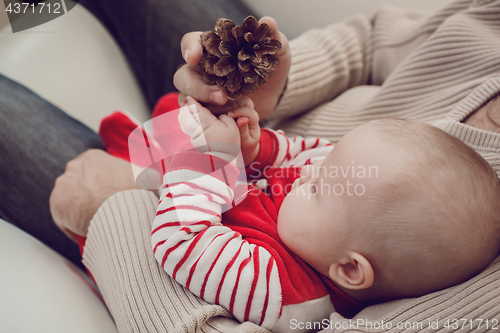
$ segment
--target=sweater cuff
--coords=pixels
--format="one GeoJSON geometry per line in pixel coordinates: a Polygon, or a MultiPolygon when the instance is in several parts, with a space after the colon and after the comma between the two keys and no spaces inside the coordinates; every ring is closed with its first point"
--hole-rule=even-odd
{"type": "MultiPolygon", "coordinates": [[[[126,242],[131,240],[124,235],[124,225],[131,221],[136,225],[136,228],[143,230],[150,230],[155,214],[158,203],[158,199],[151,191],[140,189],[119,192],[109,198],[101,205],[91,221],[89,226],[83,259],[84,264],[92,274],[95,281],[100,288],[112,283],[114,273],[110,273],[119,267],[109,266],[113,259],[107,256],[115,253],[119,253],[126,242]]],[[[106,295],[103,292],[104,297],[107,303],[106,295]]],[[[101,289],[101,293],[106,290],[101,289]]]]}
{"type": "Polygon", "coordinates": [[[101,205],[91,221],[89,226],[83,259],[84,264],[95,274],[97,269],[96,257],[91,254],[96,252],[96,249],[107,243],[108,246],[117,239],[108,234],[108,229],[121,228],[121,222],[127,220],[135,220],[139,223],[148,224],[140,227],[151,228],[151,224],[154,218],[158,203],[158,199],[154,193],[148,190],[140,189],[135,189],[119,192],[110,197],[101,205]]]}

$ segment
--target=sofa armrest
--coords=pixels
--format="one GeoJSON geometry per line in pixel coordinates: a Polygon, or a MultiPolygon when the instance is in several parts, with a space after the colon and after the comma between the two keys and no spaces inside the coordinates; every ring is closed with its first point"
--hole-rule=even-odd
{"type": "Polygon", "coordinates": [[[13,34],[9,25],[0,30],[0,73],[27,87],[96,131],[102,118],[117,110],[126,111],[142,122],[150,119],[150,112],[137,81],[125,57],[117,43],[105,28],[86,8],[79,4],[71,10],[58,18],[36,27],[13,34]]]}
{"type": "Polygon", "coordinates": [[[106,308],[98,291],[86,274],[60,255],[36,239],[14,226],[0,219],[0,295],[2,295],[0,303],[0,332],[17,332],[24,333],[41,332],[64,333],[112,333],[117,331],[113,321],[106,308]]]}

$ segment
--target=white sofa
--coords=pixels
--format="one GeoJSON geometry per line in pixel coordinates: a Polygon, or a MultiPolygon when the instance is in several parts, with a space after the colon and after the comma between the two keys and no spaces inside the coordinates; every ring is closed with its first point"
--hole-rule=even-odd
{"type": "MultiPolygon", "coordinates": [[[[24,32],[13,34],[9,25],[0,30],[0,73],[28,87],[92,128],[97,129],[101,118],[115,110],[126,110],[142,121],[147,120],[149,113],[137,83],[124,57],[116,43],[104,28],[86,9],[79,5],[57,19],[24,32]],[[71,78],[70,85],[66,78],[71,78]]],[[[87,275],[57,253],[23,231],[0,219],[0,333],[109,333],[118,332],[97,288],[87,275]]]]}
{"type": "Polygon", "coordinates": [[[141,121],[147,120],[150,114],[137,82],[125,58],[117,44],[104,27],[82,5],[77,5],[69,12],[54,20],[34,28],[13,34],[9,25],[0,30],[0,73],[26,86],[92,128],[97,129],[102,117],[116,110],[125,110],[130,112],[141,121]]]}
{"type": "Polygon", "coordinates": [[[11,333],[25,333],[29,332],[46,333],[110,333],[117,332],[115,325],[104,304],[98,290],[86,274],[68,261],[36,239],[12,225],[0,219],[0,332],[11,333]]]}

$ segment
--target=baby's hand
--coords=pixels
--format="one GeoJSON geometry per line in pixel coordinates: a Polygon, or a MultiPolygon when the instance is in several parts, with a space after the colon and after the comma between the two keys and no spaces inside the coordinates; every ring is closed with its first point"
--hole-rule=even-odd
{"type": "Polygon", "coordinates": [[[188,96],[186,105],[180,109],[179,115],[178,119],[183,132],[191,137],[191,142],[196,149],[203,152],[209,151],[223,153],[231,155],[227,159],[236,157],[239,152],[240,142],[240,132],[234,119],[225,114],[223,114],[218,117],[214,116],[208,109],[204,107],[194,99],[188,96]]]}
{"type": "Polygon", "coordinates": [[[234,118],[239,129],[242,154],[245,166],[247,166],[253,162],[257,156],[259,151],[260,132],[259,119],[258,113],[254,109],[253,101],[247,97],[241,97],[235,100],[239,106],[235,110],[228,112],[228,116],[234,118]]]}

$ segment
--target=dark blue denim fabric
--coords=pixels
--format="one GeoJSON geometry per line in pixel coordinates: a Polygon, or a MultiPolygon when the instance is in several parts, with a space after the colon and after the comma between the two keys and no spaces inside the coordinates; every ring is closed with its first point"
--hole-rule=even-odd
{"type": "Polygon", "coordinates": [[[37,238],[81,267],[80,258],[77,246],[62,233],[53,222],[49,209],[49,198],[56,178],[64,172],[66,163],[89,148],[103,148],[101,140],[96,133],[23,86],[5,77],[0,75],[0,217],[12,223],[37,238]]]}

